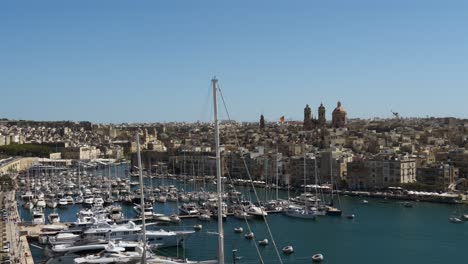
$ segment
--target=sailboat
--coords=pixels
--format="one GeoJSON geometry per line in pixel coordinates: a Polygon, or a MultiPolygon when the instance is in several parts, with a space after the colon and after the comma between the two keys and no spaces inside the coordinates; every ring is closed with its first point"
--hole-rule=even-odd
{"type": "Polygon", "coordinates": [[[300,201],[302,204],[302,201],[304,205],[296,205],[292,204],[285,208],[284,212],[287,216],[305,219],[308,219],[315,220],[317,216],[317,211],[315,207],[313,211],[310,208],[310,202],[314,202],[316,201],[316,197],[315,197],[309,193],[307,193],[306,186],[306,153],[304,153],[304,192],[300,197],[296,198],[296,201],[300,201]]]}
{"type": "Polygon", "coordinates": [[[326,207],[326,214],[330,216],[340,216],[342,215],[342,211],[336,207],[334,207],[334,195],[333,191],[334,187],[333,176],[332,163],[333,155],[331,150],[330,153],[330,168],[331,186],[331,200],[329,205],[327,206],[326,207]]]}
{"type": "MultiPolygon", "coordinates": [[[[202,262],[167,258],[158,256],[152,253],[147,247],[146,217],[144,213],[141,215],[142,219],[140,243],[134,250],[127,251],[125,248],[117,246],[112,242],[107,245],[103,251],[98,254],[74,259],[74,263],[78,264],[105,263],[140,263],[144,264],[149,263],[168,264],[187,263],[213,264],[217,261],[200,261],[202,262]]],[[[139,173],[141,199],[140,200],[140,208],[144,208],[145,204],[143,186],[143,181],[139,138],[137,132],[136,136],[137,146],[137,154],[139,173]]]]}

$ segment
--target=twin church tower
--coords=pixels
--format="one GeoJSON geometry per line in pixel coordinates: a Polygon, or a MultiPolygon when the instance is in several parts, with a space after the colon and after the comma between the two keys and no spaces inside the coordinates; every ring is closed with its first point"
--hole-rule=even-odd
{"type": "MultiPolygon", "coordinates": [[[[313,118],[311,109],[307,103],[306,107],[304,109],[304,120],[303,122],[304,130],[311,130],[318,127],[325,127],[327,126],[325,114],[326,114],[326,110],[322,103],[318,108],[318,119],[313,118]]],[[[331,127],[336,128],[341,128],[346,127],[347,123],[347,113],[342,106],[340,100],[337,105],[332,114],[332,120],[331,127]]]]}
{"type": "MultiPolygon", "coordinates": [[[[306,130],[311,130],[315,128],[322,128],[327,127],[326,116],[326,110],[322,103],[318,108],[318,119],[313,118],[311,109],[307,103],[306,107],[304,109],[304,113],[303,130],[308,131],[306,130]]],[[[342,106],[340,100],[337,105],[332,114],[332,119],[331,128],[343,128],[347,126],[347,113],[342,106]]],[[[263,115],[261,115],[260,120],[260,129],[265,129],[265,120],[263,115]]]]}

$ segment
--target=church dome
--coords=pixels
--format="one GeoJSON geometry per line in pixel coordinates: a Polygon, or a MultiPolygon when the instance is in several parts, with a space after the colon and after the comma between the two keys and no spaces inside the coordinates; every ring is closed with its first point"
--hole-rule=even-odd
{"type": "Polygon", "coordinates": [[[342,106],[341,102],[339,101],[338,101],[337,106],[334,110],[333,113],[346,113],[346,112],[342,106]]]}

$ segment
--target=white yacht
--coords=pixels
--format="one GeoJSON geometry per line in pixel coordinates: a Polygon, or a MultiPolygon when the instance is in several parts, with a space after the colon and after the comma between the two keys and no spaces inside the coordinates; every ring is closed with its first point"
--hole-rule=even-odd
{"type": "Polygon", "coordinates": [[[244,210],[246,213],[255,217],[263,218],[263,217],[268,215],[267,213],[262,207],[256,206],[249,201],[245,201],[241,203],[244,210]]]}
{"type": "Polygon", "coordinates": [[[44,198],[38,198],[36,205],[36,207],[38,207],[45,208],[46,206],[46,200],[45,202],[44,198]]]}
{"type": "Polygon", "coordinates": [[[306,208],[301,207],[293,205],[291,205],[286,208],[285,213],[287,216],[305,219],[316,219],[317,215],[315,211],[309,210],[306,208]]]}
{"type": "MultiPolygon", "coordinates": [[[[144,210],[144,214],[146,217],[150,217],[153,216],[153,205],[152,207],[151,203],[145,203],[144,210]]],[[[134,204],[136,205],[132,208],[139,214],[141,214],[141,206],[137,204],[134,204]]]]}
{"type": "MultiPolygon", "coordinates": [[[[108,243],[100,243],[78,244],[79,245],[71,244],[62,244],[54,245],[50,250],[54,256],[61,255],[74,254],[78,255],[91,254],[100,252],[105,249],[108,243]]],[[[138,246],[139,242],[129,241],[119,241],[114,243],[118,247],[124,248],[126,250],[134,250],[138,246]]]]}
{"type": "Polygon", "coordinates": [[[109,212],[110,218],[115,221],[121,220],[125,217],[124,216],[122,212],[122,208],[119,206],[112,206],[109,210],[108,208],[109,212]]]}
{"type": "Polygon", "coordinates": [[[320,202],[320,199],[319,199],[314,195],[310,193],[302,193],[302,194],[294,198],[291,198],[291,201],[295,203],[302,204],[314,204],[320,202]]]}
{"type": "Polygon", "coordinates": [[[59,214],[54,212],[55,213],[50,213],[48,216],[48,220],[50,224],[60,223],[60,218],[59,214]]]}
{"type": "Polygon", "coordinates": [[[94,197],[93,204],[94,206],[101,207],[104,205],[104,199],[100,197],[96,197],[95,199],[94,197]]]}
{"type": "Polygon", "coordinates": [[[68,205],[68,203],[67,199],[63,198],[62,198],[58,201],[58,205],[60,206],[64,206],[68,205]]]}
{"type": "Polygon", "coordinates": [[[192,203],[185,203],[181,205],[179,209],[182,214],[187,215],[195,215],[199,213],[199,212],[196,205],[192,203]]]}
{"type": "Polygon", "coordinates": [[[136,247],[135,251],[125,251],[125,248],[119,247],[112,243],[109,243],[101,253],[94,255],[89,255],[85,257],[75,258],[74,261],[75,264],[90,264],[95,263],[99,264],[110,263],[131,263],[136,262],[142,258],[143,252],[143,248],[140,246],[136,247]]]}
{"type": "Polygon", "coordinates": [[[73,197],[69,196],[66,196],[65,198],[68,204],[73,204],[74,202],[74,201],[73,197]]]}
{"type": "MultiPolygon", "coordinates": [[[[103,239],[108,241],[113,240],[137,241],[140,239],[142,228],[131,221],[126,224],[119,225],[115,224],[111,225],[107,223],[102,222],[94,224],[83,232],[82,236],[84,240],[93,241],[103,239]]],[[[195,232],[193,231],[172,231],[159,230],[155,231],[147,231],[146,233],[148,244],[151,246],[156,246],[159,248],[177,246],[189,236],[195,232]]]]}
{"type": "Polygon", "coordinates": [[[72,244],[76,242],[80,237],[80,235],[71,233],[64,232],[62,233],[58,233],[57,235],[49,237],[48,240],[49,243],[54,246],[54,245],[65,244],[72,244]]]}
{"type": "Polygon", "coordinates": [[[92,196],[85,196],[84,199],[83,203],[85,204],[83,205],[92,206],[94,202],[94,197],[92,196]]]}
{"type": "Polygon", "coordinates": [[[165,257],[157,256],[153,254],[149,251],[144,251],[143,246],[139,245],[133,250],[127,250],[123,247],[112,243],[109,243],[104,250],[97,254],[93,255],[89,255],[85,257],[75,258],[74,261],[75,264],[113,263],[139,263],[142,259],[144,253],[145,255],[145,262],[153,264],[184,264],[182,263],[191,264],[215,264],[219,262],[217,260],[203,261],[192,261],[188,260],[176,259],[165,257]]]}
{"type": "Polygon", "coordinates": [[[45,222],[45,217],[43,211],[39,209],[33,211],[33,216],[32,220],[33,224],[44,224],[45,222]]]}
{"type": "Polygon", "coordinates": [[[51,199],[46,202],[46,206],[50,208],[56,208],[58,204],[54,199],[51,199]]]}

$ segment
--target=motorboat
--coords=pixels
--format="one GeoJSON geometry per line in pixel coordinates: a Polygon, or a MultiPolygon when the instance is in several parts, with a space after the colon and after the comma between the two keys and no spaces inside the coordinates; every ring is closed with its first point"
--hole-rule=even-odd
{"type": "Polygon", "coordinates": [[[312,256],[312,260],[314,263],[318,263],[323,261],[324,260],[324,256],[321,254],[316,254],[312,256]]]}
{"type": "Polygon", "coordinates": [[[269,244],[268,238],[267,240],[265,237],[265,239],[258,241],[258,244],[262,246],[265,246],[269,244]]]}
{"type": "Polygon", "coordinates": [[[66,196],[65,198],[68,204],[74,204],[74,200],[72,196],[66,196]]]}
{"type": "Polygon", "coordinates": [[[180,217],[178,215],[174,214],[173,214],[169,217],[172,223],[180,223],[181,221],[180,217]]]}
{"type": "Polygon", "coordinates": [[[74,263],[78,264],[111,263],[140,263],[143,257],[146,263],[153,264],[216,264],[219,262],[216,260],[200,261],[194,261],[171,258],[167,257],[157,256],[148,251],[144,254],[143,246],[139,245],[132,250],[128,250],[120,245],[111,243],[108,244],[110,245],[106,245],[104,250],[97,254],[79,258],[75,258],[74,263]]]}
{"type": "Polygon", "coordinates": [[[284,213],[288,216],[298,218],[315,220],[317,216],[317,215],[314,211],[310,210],[308,210],[306,206],[305,208],[299,206],[291,205],[287,207],[284,213]]]}
{"type": "Polygon", "coordinates": [[[282,251],[284,254],[291,254],[295,251],[294,250],[292,246],[287,246],[283,248],[282,251]]]}
{"type": "Polygon", "coordinates": [[[21,198],[24,200],[28,200],[28,201],[33,199],[34,196],[32,192],[30,191],[26,191],[22,196],[21,194],[21,198]]]}
{"type": "Polygon", "coordinates": [[[244,201],[243,203],[242,201],[242,206],[245,212],[248,213],[248,214],[258,218],[262,218],[268,215],[266,211],[261,207],[260,206],[256,206],[249,201],[244,201]]]}
{"type": "MultiPolygon", "coordinates": [[[[153,207],[151,203],[145,203],[144,208],[144,215],[147,217],[149,217],[153,216],[153,207]]],[[[134,204],[136,205],[132,208],[140,215],[141,215],[141,206],[137,204],[134,204]]]]}
{"type": "Polygon", "coordinates": [[[234,232],[237,233],[243,233],[243,228],[241,227],[236,227],[235,229],[234,227],[234,232]]]}
{"type": "Polygon", "coordinates": [[[31,201],[27,201],[29,202],[24,203],[24,205],[23,205],[25,209],[29,209],[30,210],[34,208],[34,203],[31,201]]]}
{"type": "Polygon", "coordinates": [[[92,206],[94,203],[94,197],[90,195],[89,196],[85,196],[84,199],[83,204],[87,206],[92,206]]]}
{"type": "Polygon", "coordinates": [[[104,199],[100,197],[96,197],[95,199],[94,197],[93,204],[94,206],[98,207],[102,207],[104,204],[104,199]]]}
{"type": "Polygon", "coordinates": [[[51,199],[47,201],[46,202],[46,206],[50,208],[56,208],[58,204],[57,201],[56,201],[52,199],[51,199]]]}
{"type": "Polygon", "coordinates": [[[39,198],[36,203],[36,207],[40,207],[42,208],[46,207],[46,200],[45,202],[44,198],[39,198]]]}
{"type": "Polygon", "coordinates": [[[456,217],[450,217],[449,220],[450,222],[455,223],[463,223],[463,222],[460,218],[456,217]]]}
{"type": "Polygon", "coordinates": [[[161,195],[157,197],[156,196],[156,201],[161,203],[165,203],[167,201],[167,197],[165,195],[161,195]]]}
{"type": "MultiPolygon", "coordinates": [[[[106,249],[106,246],[108,246],[107,242],[103,243],[98,243],[76,244],[60,244],[53,246],[50,250],[53,255],[62,255],[73,254],[80,255],[97,253],[102,251],[106,249]]],[[[126,251],[133,250],[139,245],[139,242],[129,241],[119,241],[117,242],[112,242],[118,247],[124,248],[126,251]]]]}
{"type": "Polygon", "coordinates": [[[254,218],[254,216],[249,214],[248,213],[243,211],[244,210],[236,210],[234,213],[234,217],[242,220],[249,220],[254,218]]]}
{"type": "Polygon", "coordinates": [[[196,205],[192,203],[185,203],[181,205],[179,209],[182,214],[187,215],[197,215],[199,212],[196,205]]]}
{"type": "Polygon", "coordinates": [[[109,214],[111,219],[115,221],[117,221],[123,219],[124,216],[122,212],[122,208],[118,206],[112,206],[109,210],[109,214]]]}
{"type": "Polygon", "coordinates": [[[44,212],[40,209],[36,209],[33,211],[32,218],[32,223],[35,224],[43,224],[45,223],[45,219],[44,212]]]}
{"type": "MultiPolygon", "coordinates": [[[[105,239],[109,241],[118,239],[128,241],[135,241],[140,240],[142,228],[130,220],[127,224],[115,224],[111,225],[105,222],[99,222],[84,230],[82,236],[84,240],[93,241],[101,239],[105,239]]],[[[149,246],[156,245],[160,248],[177,246],[189,236],[195,232],[193,231],[167,231],[160,229],[162,230],[153,230],[145,232],[149,246]]]]}
{"type": "Polygon", "coordinates": [[[320,199],[319,199],[314,195],[310,193],[302,193],[301,195],[290,199],[293,203],[304,205],[307,204],[314,204],[320,202],[320,199]]]}
{"type": "Polygon", "coordinates": [[[250,232],[247,233],[243,236],[247,239],[253,239],[254,237],[254,233],[250,231],[250,232]]]}
{"type": "Polygon", "coordinates": [[[331,216],[340,216],[342,215],[342,211],[339,209],[335,207],[329,206],[327,206],[326,209],[326,215],[331,216]]]}
{"type": "Polygon", "coordinates": [[[59,198],[58,205],[59,206],[67,206],[68,204],[68,203],[67,199],[63,198],[61,198],[60,200],[59,198]]]}
{"type": "Polygon", "coordinates": [[[194,225],[194,230],[198,231],[202,230],[202,225],[200,224],[196,224],[198,225],[194,225]]]}
{"type": "Polygon", "coordinates": [[[48,216],[48,220],[50,224],[53,224],[60,223],[60,216],[59,214],[54,212],[55,213],[50,213],[48,216]]]}
{"type": "Polygon", "coordinates": [[[50,236],[48,240],[51,245],[66,244],[72,244],[76,242],[77,242],[80,237],[80,235],[72,233],[64,232],[63,233],[59,233],[56,235],[51,237],[50,236]]]}
{"type": "Polygon", "coordinates": [[[211,220],[211,216],[207,214],[200,214],[198,217],[199,220],[204,221],[209,221],[211,220]]]}
{"type": "Polygon", "coordinates": [[[84,202],[84,198],[82,196],[78,196],[73,200],[75,200],[75,204],[82,204],[84,202]]]}
{"type": "Polygon", "coordinates": [[[155,213],[152,216],[152,217],[154,220],[166,223],[170,223],[171,221],[171,217],[168,216],[163,214],[155,213]]]}
{"type": "Polygon", "coordinates": [[[134,251],[126,251],[125,248],[117,246],[114,243],[110,242],[109,243],[102,252],[98,253],[99,254],[84,256],[86,257],[75,258],[74,261],[75,264],[92,264],[97,263],[101,264],[108,263],[132,263],[141,260],[144,251],[141,246],[137,246],[134,251]]]}

